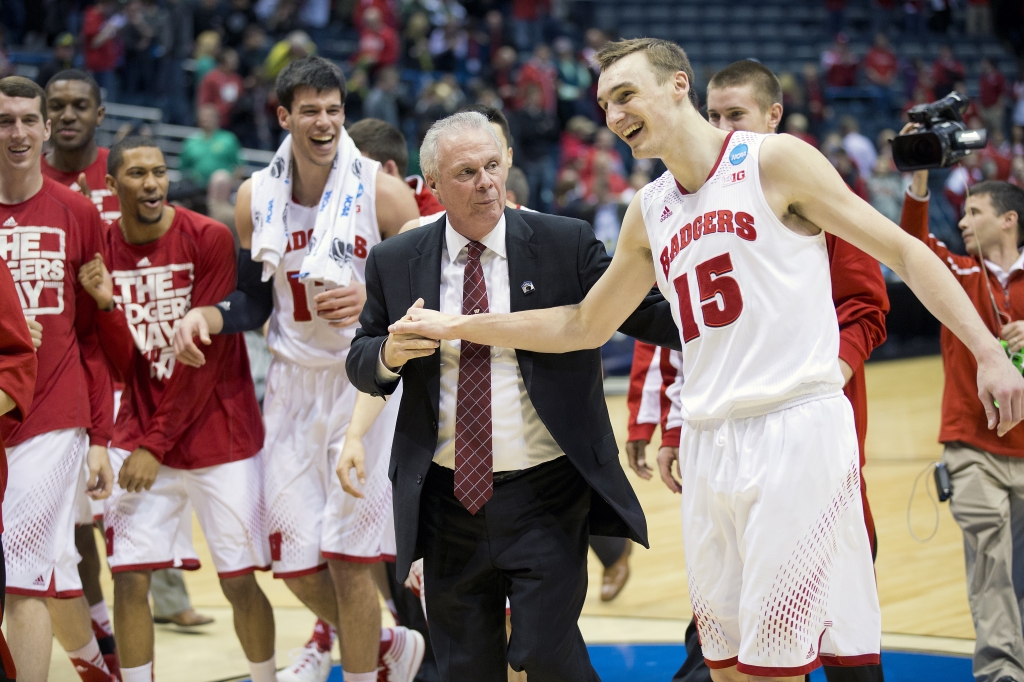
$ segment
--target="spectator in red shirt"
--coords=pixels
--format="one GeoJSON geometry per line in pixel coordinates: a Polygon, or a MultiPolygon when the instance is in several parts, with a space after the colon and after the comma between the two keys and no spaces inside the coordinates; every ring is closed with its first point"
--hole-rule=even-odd
{"type": "Polygon", "coordinates": [[[126,23],[125,17],[117,12],[118,7],[117,0],[101,0],[85,10],[83,18],[83,49],[86,69],[92,73],[101,87],[107,91],[106,96],[108,100],[114,99],[116,86],[115,70],[121,54],[121,49],[118,32],[126,23]]]}
{"type": "Polygon", "coordinates": [[[966,70],[962,62],[956,59],[951,46],[945,45],[940,48],[939,54],[933,65],[933,84],[935,97],[940,98],[950,93],[953,89],[956,82],[966,79],[966,70]]]}
{"type": "Polygon", "coordinates": [[[512,0],[512,17],[516,46],[521,52],[532,48],[543,40],[543,21],[550,11],[550,0],[512,0]]]}
{"type": "Polygon", "coordinates": [[[197,95],[197,109],[208,104],[215,106],[220,117],[220,126],[225,129],[229,127],[232,109],[244,89],[243,80],[238,73],[239,59],[237,53],[231,49],[225,49],[219,54],[216,67],[206,74],[200,84],[197,95]]]}
{"type": "Polygon", "coordinates": [[[524,106],[526,94],[530,85],[538,85],[542,95],[542,108],[549,113],[555,113],[557,108],[556,83],[558,75],[557,68],[553,62],[551,47],[541,42],[535,48],[532,57],[521,67],[517,80],[517,85],[520,97],[517,108],[524,106]]]}
{"type": "Polygon", "coordinates": [[[824,118],[824,99],[822,83],[820,75],[817,67],[813,62],[807,62],[804,66],[802,74],[802,81],[805,94],[807,111],[812,122],[817,126],[824,118]]]}
{"type": "Polygon", "coordinates": [[[869,81],[878,86],[889,89],[894,84],[898,71],[898,60],[885,33],[877,33],[873,46],[869,49],[864,58],[863,63],[865,74],[869,81]]]}
{"type": "Polygon", "coordinates": [[[821,54],[821,65],[825,75],[826,85],[833,87],[846,87],[856,85],[858,61],[855,55],[850,51],[848,36],[839,32],[832,47],[821,54]]]}
{"type": "Polygon", "coordinates": [[[808,122],[807,117],[799,113],[793,113],[786,118],[785,129],[785,133],[792,135],[815,147],[819,145],[816,137],[808,132],[808,122]]]}
{"type": "Polygon", "coordinates": [[[399,38],[397,32],[384,22],[382,12],[376,7],[368,7],[363,15],[364,26],[360,33],[359,44],[359,51],[356,57],[356,64],[372,71],[382,66],[388,66],[396,64],[399,58],[399,38]]]}
{"type": "Polygon", "coordinates": [[[497,50],[495,57],[492,63],[492,79],[498,95],[501,99],[505,109],[510,110],[514,108],[518,100],[518,92],[517,83],[518,75],[516,71],[517,53],[512,46],[503,46],[497,50]]]}
{"type": "Polygon", "coordinates": [[[981,71],[979,77],[979,98],[980,114],[985,126],[989,131],[1004,130],[1004,118],[1008,88],[1006,80],[989,58],[985,57],[981,61],[981,71]]]}

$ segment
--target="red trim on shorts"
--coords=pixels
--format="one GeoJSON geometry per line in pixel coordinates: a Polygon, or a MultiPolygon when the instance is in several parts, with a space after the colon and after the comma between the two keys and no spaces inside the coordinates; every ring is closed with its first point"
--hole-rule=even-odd
{"type": "Polygon", "coordinates": [[[289,572],[274,572],[272,576],[276,579],[292,579],[314,574],[321,571],[327,570],[328,565],[325,563],[312,568],[289,572]]]}
{"type": "Polygon", "coordinates": [[[54,598],[57,592],[48,588],[47,590],[32,590],[19,588],[10,586],[6,586],[5,589],[6,594],[13,595],[40,598],[54,598]]]}
{"type": "Polygon", "coordinates": [[[737,671],[744,674],[766,677],[785,677],[800,676],[808,674],[822,665],[821,659],[815,658],[814,660],[805,665],[798,667],[764,667],[748,665],[741,662],[737,662],[737,671]]]}
{"type": "MultiPolygon", "coordinates": [[[[730,131],[727,135],[722,147],[719,155],[713,167],[705,180],[705,184],[715,175],[721,163],[732,136],[735,131],[730,131]]],[[[691,194],[678,181],[674,179],[677,188],[681,195],[685,196],[691,194]]]]}
{"type": "MultiPolygon", "coordinates": [[[[335,553],[321,551],[322,555],[329,560],[363,564],[368,564],[379,563],[387,560],[388,555],[380,554],[373,557],[366,557],[335,553]]],[[[394,561],[394,557],[391,557],[391,561],[394,561]]]]}
{"type": "Polygon", "coordinates": [[[834,667],[848,667],[878,665],[880,662],[880,654],[864,654],[855,656],[840,656],[820,655],[819,659],[823,665],[834,667]]]}
{"type": "Polygon", "coordinates": [[[35,590],[24,588],[5,586],[5,592],[8,594],[38,598],[71,599],[80,597],[84,595],[83,589],[61,591],[57,591],[55,583],[55,571],[51,573],[51,579],[46,590],[35,590]]]}
{"type": "Polygon", "coordinates": [[[188,559],[182,561],[180,566],[176,566],[174,561],[133,564],[119,566],[115,566],[110,568],[111,573],[151,570],[161,570],[171,568],[178,568],[181,570],[194,571],[200,569],[201,565],[198,559],[188,559]]]}
{"type": "Polygon", "coordinates": [[[727,659],[716,661],[705,658],[705,662],[708,668],[713,669],[722,669],[731,667],[737,665],[738,661],[738,656],[727,659]]]}
{"type": "Polygon", "coordinates": [[[240,570],[225,572],[218,572],[218,579],[227,579],[244,576],[245,575],[251,574],[257,571],[269,571],[271,567],[269,565],[261,567],[251,566],[240,570]]]}

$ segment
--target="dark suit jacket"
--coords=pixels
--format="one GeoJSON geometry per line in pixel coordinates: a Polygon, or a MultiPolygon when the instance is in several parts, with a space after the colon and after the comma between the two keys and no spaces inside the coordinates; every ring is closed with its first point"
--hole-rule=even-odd
{"type": "MultiPolygon", "coordinates": [[[[600,348],[561,354],[548,354],[517,350],[517,359],[531,403],[550,433],[593,490],[589,529],[593,534],[629,537],[647,546],[646,522],[640,505],[622,469],[604,395],[600,348]]],[[[348,377],[361,392],[390,395],[398,383],[377,384],[375,374],[381,346],[386,339],[389,325],[403,316],[417,298],[423,298],[427,308],[439,310],[442,253],[446,223],[445,219],[389,239],[370,250],[366,265],[367,300],[346,362],[348,377]]],[[[512,312],[580,303],[608,266],[610,258],[587,222],[506,208],[506,239],[512,312]],[[527,295],[521,286],[530,280],[536,289],[527,295]]],[[[416,556],[420,494],[437,446],[440,381],[440,352],[408,362],[401,372],[404,385],[388,474],[393,483],[398,575],[404,577],[416,556]]],[[[621,332],[658,345],[681,349],[680,338],[666,301],[654,290],[621,327],[621,332]]]]}

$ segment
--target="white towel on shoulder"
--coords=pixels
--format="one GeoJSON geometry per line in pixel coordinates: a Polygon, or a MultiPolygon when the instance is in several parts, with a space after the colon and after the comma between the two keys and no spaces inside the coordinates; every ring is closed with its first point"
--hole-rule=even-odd
{"type": "MultiPolygon", "coordinates": [[[[299,274],[300,282],[322,281],[330,288],[347,286],[351,281],[355,233],[356,202],[364,192],[362,174],[365,161],[346,131],[342,129],[336,156],[321,198],[313,232],[299,274]]],[[[288,222],[288,205],[292,197],[292,139],[290,134],[281,144],[270,165],[252,176],[251,212],[253,221],[252,260],[263,264],[262,280],[267,282],[272,278],[286,251],[291,235],[288,222]]]]}

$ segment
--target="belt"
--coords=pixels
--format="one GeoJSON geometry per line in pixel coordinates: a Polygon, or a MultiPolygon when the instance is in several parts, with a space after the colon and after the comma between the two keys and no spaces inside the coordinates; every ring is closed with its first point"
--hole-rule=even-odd
{"type": "Polygon", "coordinates": [[[522,469],[520,470],[514,470],[497,472],[493,472],[492,477],[493,485],[498,485],[506,483],[519,477],[532,469],[522,469]]]}

